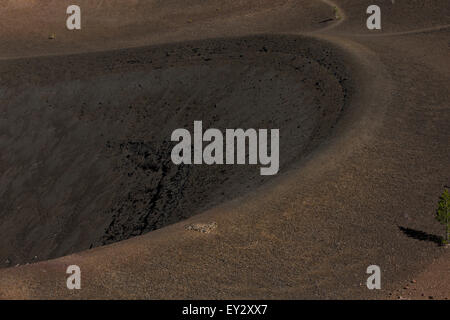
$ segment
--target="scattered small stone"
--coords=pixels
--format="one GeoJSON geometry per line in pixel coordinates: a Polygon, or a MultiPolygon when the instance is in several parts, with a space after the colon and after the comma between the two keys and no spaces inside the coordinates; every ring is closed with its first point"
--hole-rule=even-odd
{"type": "Polygon", "coordinates": [[[416,283],[417,281],[413,279],[411,282],[412,283],[416,283]]]}
{"type": "Polygon", "coordinates": [[[5,264],[10,265],[11,263],[11,262],[8,258],[5,260],[5,264]]]}
{"type": "Polygon", "coordinates": [[[56,35],[54,34],[50,34],[48,38],[48,39],[52,40],[56,38],[56,35]]]}
{"type": "Polygon", "coordinates": [[[427,297],[431,300],[435,298],[432,296],[427,297]]]}
{"type": "Polygon", "coordinates": [[[187,230],[190,230],[199,232],[204,233],[209,233],[218,227],[216,222],[212,222],[210,223],[196,223],[188,225],[184,228],[187,230]]]}

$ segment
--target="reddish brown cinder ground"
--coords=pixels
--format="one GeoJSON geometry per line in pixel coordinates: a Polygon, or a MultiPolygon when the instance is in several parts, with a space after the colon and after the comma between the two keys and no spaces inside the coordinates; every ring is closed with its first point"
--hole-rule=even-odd
{"type": "Polygon", "coordinates": [[[5,299],[140,298],[167,299],[173,298],[352,299],[449,299],[448,249],[437,245],[445,230],[433,219],[437,201],[450,176],[450,115],[448,86],[450,77],[448,49],[450,7],[447,0],[377,1],[382,10],[382,31],[368,31],[365,12],[371,1],[256,0],[246,1],[124,1],[81,0],[82,30],[69,32],[65,26],[67,0],[22,1],[10,0],[0,10],[0,235],[0,297],[5,299]],[[233,168],[213,167],[175,168],[170,164],[168,140],[173,129],[192,125],[193,120],[203,120],[210,127],[243,127],[280,128],[280,174],[272,179],[261,179],[256,168],[233,168]],[[82,269],[82,291],[66,289],[66,268],[74,263],[82,269]],[[382,290],[368,290],[366,268],[375,263],[382,271],[382,290]],[[215,226],[201,233],[193,225],[215,226]]]}

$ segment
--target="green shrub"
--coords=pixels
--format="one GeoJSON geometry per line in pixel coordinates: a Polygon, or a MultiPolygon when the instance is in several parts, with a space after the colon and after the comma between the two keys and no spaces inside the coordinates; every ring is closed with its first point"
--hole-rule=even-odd
{"type": "Polygon", "coordinates": [[[450,194],[448,190],[449,189],[444,189],[444,191],[441,196],[438,204],[438,208],[436,211],[436,218],[441,224],[445,225],[446,230],[446,234],[444,240],[443,239],[444,244],[448,244],[449,243],[450,223],[450,194]]]}
{"type": "Polygon", "coordinates": [[[334,13],[336,21],[337,19],[338,21],[341,17],[339,10],[339,8],[337,7],[332,8],[334,9],[334,13]]]}

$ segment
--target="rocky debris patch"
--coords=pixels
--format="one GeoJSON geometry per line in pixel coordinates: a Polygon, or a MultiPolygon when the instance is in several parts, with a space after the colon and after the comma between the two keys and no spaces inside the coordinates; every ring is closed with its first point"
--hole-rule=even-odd
{"type": "Polygon", "coordinates": [[[217,224],[216,222],[213,222],[209,223],[198,223],[190,224],[185,227],[186,230],[190,230],[199,232],[204,233],[210,233],[217,228],[217,224]]]}

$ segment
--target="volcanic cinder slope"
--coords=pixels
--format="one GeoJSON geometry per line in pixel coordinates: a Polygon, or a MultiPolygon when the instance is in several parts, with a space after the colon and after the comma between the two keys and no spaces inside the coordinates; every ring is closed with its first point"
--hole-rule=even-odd
{"type": "Polygon", "coordinates": [[[255,0],[245,1],[124,1],[79,1],[83,22],[81,31],[67,31],[64,22],[68,1],[5,1],[0,11],[0,205],[0,282],[0,298],[385,298],[414,277],[426,282],[428,266],[443,273],[439,291],[425,288],[438,298],[449,298],[448,250],[435,244],[442,228],[433,219],[437,198],[450,177],[450,109],[448,105],[450,9],[447,1],[377,1],[382,10],[382,31],[368,31],[365,25],[366,9],[372,1],[255,0]],[[175,128],[192,128],[193,120],[202,120],[206,128],[280,128],[280,174],[274,178],[261,177],[257,166],[174,166],[170,160],[170,134],[175,128]],[[374,263],[382,268],[383,290],[370,291],[365,287],[366,267],[374,263]],[[74,263],[82,267],[83,290],[66,290],[66,267],[74,263]],[[185,227],[197,223],[211,224],[217,227],[207,234],[185,227]]]}

